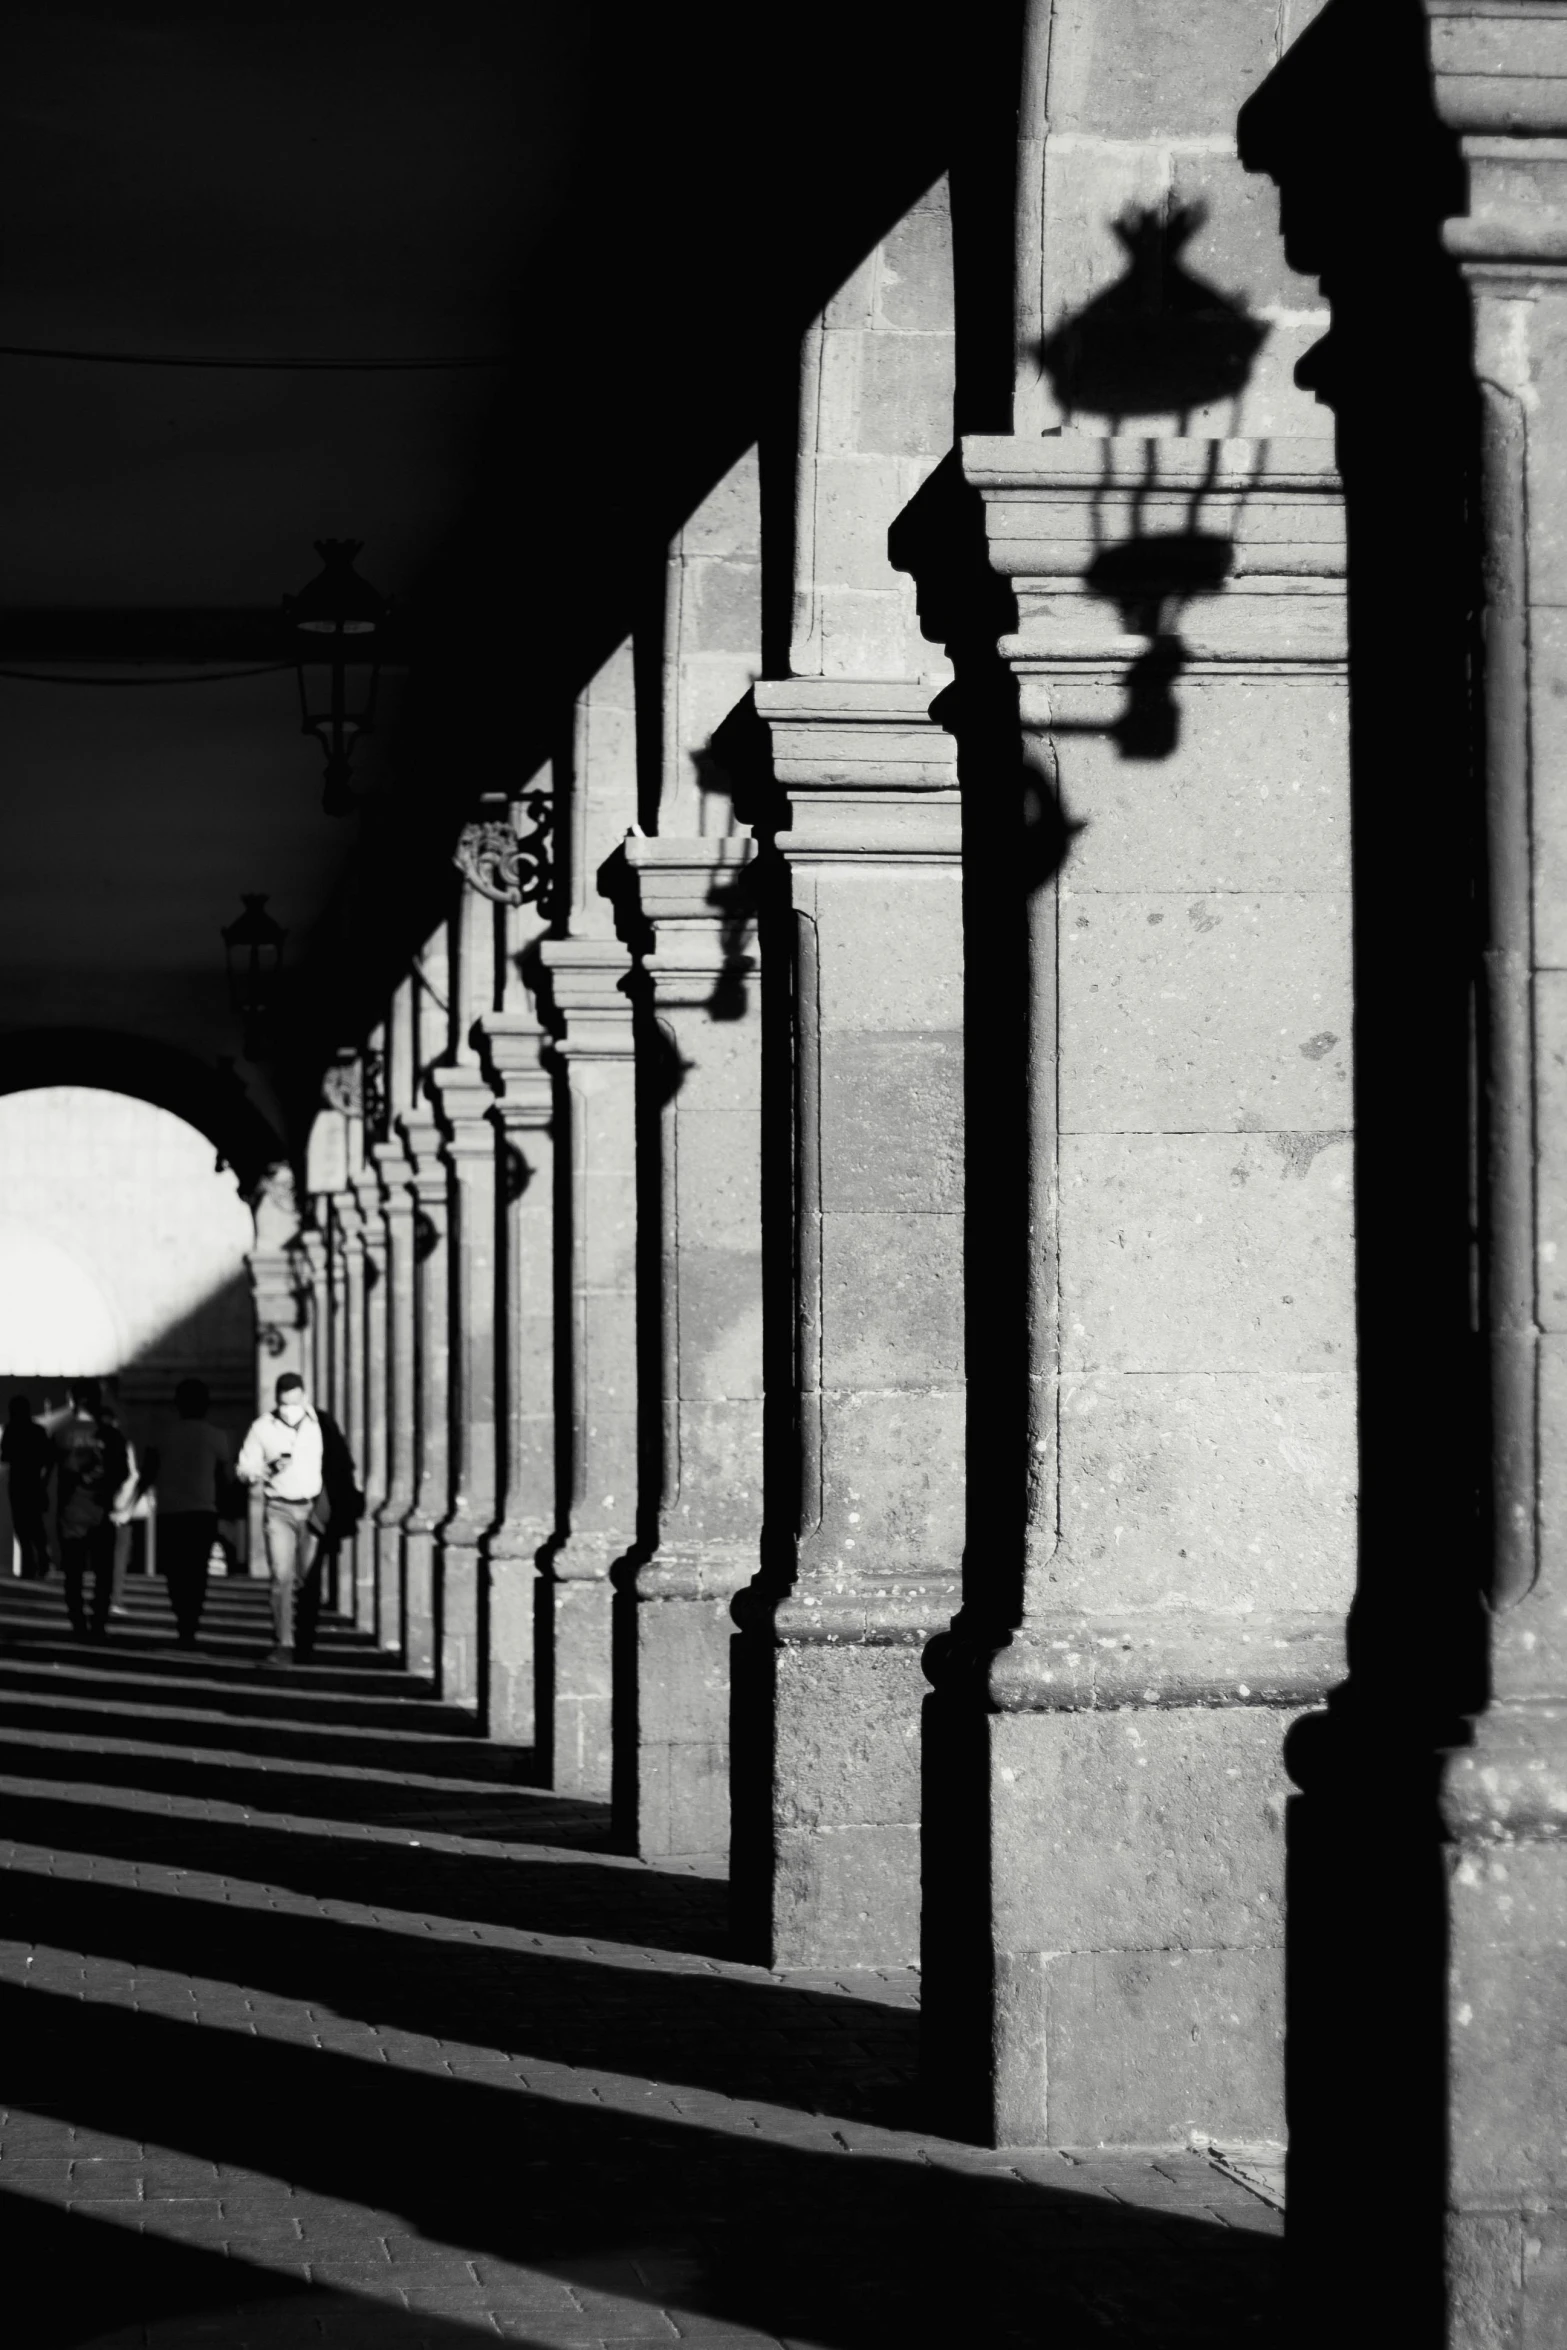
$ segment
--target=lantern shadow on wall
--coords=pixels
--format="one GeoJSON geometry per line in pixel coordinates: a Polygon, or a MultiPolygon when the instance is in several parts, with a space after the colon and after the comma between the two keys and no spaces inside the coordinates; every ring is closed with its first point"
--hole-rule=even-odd
{"type": "MultiPolygon", "coordinates": [[[[1123,274],[1042,340],[1035,353],[1069,427],[1079,415],[1102,421],[1116,437],[1130,420],[1175,419],[1180,436],[1188,437],[1194,412],[1226,400],[1237,405],[1270,329],[1247,314],[1246,305],[1189,270],[1181,256],[1208,216],[1203,205],[1129,208],[1111,225],[1128,263],[1123,274]]],[[[1187,661],[1178,621],[1193,598],[1221,593],[1233,563],[1233,538],[1202,527],[1203,505],[1217,478],[1219,443],[1213,438],[1211,466],[1190,490],[1182,529],[1144,530],[1141,496],[1131,500],[1130,535],[1111,543],[1105,533],[1106,499],[1092,503],[1096,551],[1082,578],[1091,595],[1115,604],[1125,633],[1147,640],[1126,674],[1126,706],[1110,725],[1067,725],[1056,730],[1106,733],[1128,760],[1170,756],[1179,741],[1180,715],[1173,688],[1187,661]]],[[[1158,485],[1158,436],[1144,441],[1143,492],[1158,485]]],[[[1107,445],[1103,477],[1107,491],[1117,474],[1107,445]]]]}

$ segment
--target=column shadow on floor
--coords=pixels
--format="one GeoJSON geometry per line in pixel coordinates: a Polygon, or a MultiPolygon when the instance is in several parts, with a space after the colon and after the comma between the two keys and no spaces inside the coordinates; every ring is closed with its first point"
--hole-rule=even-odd
{"type": "MultiPolygon", "coordinates": [[[[679,2309],[838,2350],[885,2350],[889,2342],[968,2341],[1069,2350],[1110,2340],[1168,2350],[1224,2337],[1265,2340],[1279,2248],[1267,2235],[1120,2204],[1086,2171],[1056,2187],[856,2152],[825,2153],[603,2107],[584,2080],[579,2104],[447,2079],[216,2029],[204,2030],[195,2063],[191,2026],[34,1991],[0,1990],[0,2030],[16,2056],[9,2098],[29,2109],[292,2182],[301,2189],[401,2214],[420,2235],[568,2279],[584,2265],[656,2245],[660,2263],[683,2265],[679,2309]]],[[[76,2294],[95,2293],[90,2328],[100,2332],[105,2281],[84,2282],[74,2261],[54,2277],[62,2314],[76,2294]]],[[[53,2336],[60,2344],[91,2339],[67,2320],[53,2336]]]]}

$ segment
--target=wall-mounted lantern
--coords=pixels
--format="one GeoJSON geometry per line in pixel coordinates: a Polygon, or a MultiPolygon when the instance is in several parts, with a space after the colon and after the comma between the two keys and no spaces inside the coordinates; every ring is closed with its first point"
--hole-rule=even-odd
{"type": "Polygon", "coordinates": [[[347,815],[359,802],[350,786],[351,760],[359,740],[372,731],[389,602],[357,574],[354,565],[363,541],[327,539],[314,544],[324,568],[297,595],[283,599],[299,684],[303,732],[316,737],[326,755],[323,809],[331,815],[347,815]]]}
{"type": "Polygon", "coordinates": [[[266,911],[267,897],[263,894],[242,894],[242,914],[221,930],[226,955],[231,1006],[242,1022],[244,1056],[253,1062],[267,1050],[269,1025],[276,1003],[285,931],[266,911]]]}

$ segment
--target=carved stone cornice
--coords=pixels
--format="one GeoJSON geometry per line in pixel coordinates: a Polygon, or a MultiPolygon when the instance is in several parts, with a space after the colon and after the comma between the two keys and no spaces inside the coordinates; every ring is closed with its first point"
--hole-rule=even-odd
{"type": "Polygon", "coordinates": [[[542,975],[541,996],[549,1021],[552,1050],[564,1060],[631,1060],[634,1056],[632,1006],[622,984],[632,968],[631,954],[618,939],[565,939],[544,940],[538,949],[542,975]]]}
{"type": "Polygon", "coordinates": [[[435,1109],[442,1131],[442,1155],[450,1162],[494,1152],[494,1134],[488,1118],[496,1096],[490,1082],[475,1064],[462,1063],[433,1070],[426,1082],[426,1090],[435,1109]]]}
{"type": "Polygon", "coordinates": [[[642,961],[660,1009],[705,1008],[718,979],[749,974],[756,966],[749,913],[751,873],[759,844],[749,834],[714,837],[630,836],[623,846],[640,913],[654,933],[655,947],[642,961]]]}
{"type": "Polygon", "coordinates": [[[754,706],[771,734],[774,773],[790,812],[775,838],[774,846],[792,864],[957,864],[962,857],[961,811],[955,739],[929,716],[930,687],[876,681],[801,679],[757,684],[754,706]]]}
{"type": "Polygon", "coordinates": [[[954,1573],[868,1570],[861,1579],[821,1579],[803,1573],[775,1614],[775,1636],[786,1645],[920,1646],[948,1624],[961,1602],[961,1579],[954,1573]]]}
{"type": "Polygon", "coordinates": [[[1473,1743],[1444,1757],[1440,1786],[1441,1814],[1449,1834],[1459,1843],[1567,1842],[1567,1701],[1498,1702],[1475,1722],[1473,1743]]]}
{"type": "Polygon", "coordinates": [[[553,1115],[553,1081],[541,1057],[548,1041],[531,1010],[484,1014],[476,1024],[475,1034],[493,1095],[487,1113],[492,1123],[509,1128],[540,1128],[548,1125],[553,1115]]]}
{"type": "Polygon", "coordinates": [[[1023,1712],[1084,1711],[1133,1706],[1303,1706],[1319,1704],[1347,1672],[1345,1623],[1342,1616],[1306,1614],[1282,1616],[1226,1615],[1172,1610],[1100,1620],[1039,1617],[1028,1620],[991,1662],[988,1685],[991,1702],[998,1710],[1023,1712]]]}
{"type": "Polygon", "coordinates": [[[1447,223],[1443,241],[1471,272],[1489,277],[1554,276],[1567,270],[1567,15],[1556,0],[1425,0],[1436,109],[1442,121],[1460,134],[1469,177],[1468,216],[1447,223]]]}
{"type": "Polygon", "coordinates": [[[408,1186],[410,1164],[405,1144],[400,1138],[373,1146],[370,1156],[375,1166],[381,1189],[381,1213],[388,1218],[412,1213],[412,1204],[408,1186]]]}
{"type": "Polygon", "coordinates": [[[1332,444],[1327,438],[1262,439],[1104,438],[1066,432],[1038,439],[971,437],[963,442],[964,472],[984,500],[991,564],[1012,585],[1020,624],[998,647],[1022,683],[1025,723],[1100,725],[1124,684],[1128,665],[1162,644],[1179,644],[1182,675],[1275,676],[1343,667],[1347,657],[1344,509],[1332,444]]]}

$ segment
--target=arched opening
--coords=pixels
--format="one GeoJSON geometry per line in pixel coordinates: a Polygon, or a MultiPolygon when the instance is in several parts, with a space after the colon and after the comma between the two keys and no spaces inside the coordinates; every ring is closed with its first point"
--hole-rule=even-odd
{"type": "MultiPolygon", "coordinates": [[[[245,1259],[254,1242],[254,1223],[233,1170],[216,1164],[211,1138],[171,1111],[123,1093],[77,1085],[50,1085],[0,1095],[0,1417],[24,1393],[34,1416],[47,1419],[64,1408],[71,1379],[91,1374],[105,1380],[128,1438],[139,1454],[157,1443],[179,1378],[198,1375],[212,1392],[212,1419],[239,1432],[249,1413],[253,1390],[254,1314],[245,1259]]],[[[0,1572],[10,1561],[10,1545],[0,1538],[0,1572]]]]}

